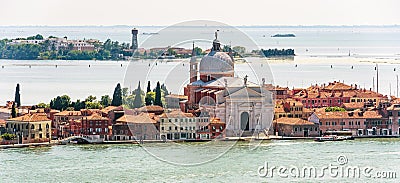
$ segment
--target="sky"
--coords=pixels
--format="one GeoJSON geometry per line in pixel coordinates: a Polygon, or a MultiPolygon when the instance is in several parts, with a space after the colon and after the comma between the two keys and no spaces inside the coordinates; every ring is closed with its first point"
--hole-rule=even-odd
{"type": "Polygon", "coordinates": [[[128,25],[147,26],[156,25],[165,26],[191,20],[207,20],[218,21],[230,25],[240,26],[265,25],[384,25],[400,25],[400,1],[396,0],[245,0],[202,0],[198,1],[182,0],[114,0],[110,1],[100,0],[0,0],[0,26],[31,25],[49,26],[74,25],[128,25]]]}

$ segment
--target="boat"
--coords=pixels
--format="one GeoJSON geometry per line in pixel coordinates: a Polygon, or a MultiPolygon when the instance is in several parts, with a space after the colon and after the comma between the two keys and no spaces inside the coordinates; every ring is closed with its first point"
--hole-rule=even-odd
{"type": "Polygon", "coordinates": [[[145,32],[141,34],[146,35],[158,35],[160,33],[155,33],[151,32],[147,33],[149,32],[145,32]]]}
{"type": "Polygon", "coordinates": [[[354,140],[354,136],[352,136],[352,132],[348,131],[326,131],[324,134],[324,136],[315,138],[314,140],[318,142],[331,141],[339,141],[350,140],[354,140]]]}
{"type": "Polygon", "coordinates": [[[293,34],[276,34],[272,36],[270,37],[297,37],[293,34]]]}
{"type": "Polygon", "coordinates": [[[339,141],[350,140],[354,140],[354,137],[350,136],[339,136],[329,135],[331,136],[316,137],[314,140],[318,142],[331,141],[339,141]]]}

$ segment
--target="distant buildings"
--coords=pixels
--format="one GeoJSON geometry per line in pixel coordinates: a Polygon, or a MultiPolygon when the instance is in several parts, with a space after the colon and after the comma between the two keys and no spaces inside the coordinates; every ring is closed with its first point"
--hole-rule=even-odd
{"type": "Polygon", "coordinates": [[[93,39],[85,40],[68,40],[67,37],[62,38],[58,38],[52,37],[54,38],[50,38],[39,40],[34,40],[16,39],[12,40],[9,44],[13,45],[18,44],[43,44],[47,45],[49,50],[69,50],[88,51],[94,51],[95,49],[94,43],[100,43],[100,41],[98,40],[93,39]]]}

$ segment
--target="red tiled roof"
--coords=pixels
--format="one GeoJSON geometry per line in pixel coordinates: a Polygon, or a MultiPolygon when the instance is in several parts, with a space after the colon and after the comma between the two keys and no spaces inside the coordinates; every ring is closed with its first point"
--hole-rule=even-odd
{"type": "Polygon", "coordinates": [[[81,111],[64,111],[54,114],[56,116],[80,116],[82,115],[81,111]]]}
{"type": "Polygon", "coordinates": [[[82,118],[85,120],[109,120],[109,118],[103,117],[97,113],[93,113],[92,115],[85,117],[82,118]]]}
{"type": "Polygon", "coordinates": [[[376,118],[382,118],[382,114],[381,116],[378,111],[368,111],[362,112],[358,110],[349,112],[345,111],[329,112],[319,111],[314,113],[321,119],[335,119],[352,118],[361,118],[365,119],[376,118]]]}
{"type": "Polygon", "coordinates": [[[50,119],[48,119],[46,114],[44,113],[36,113],[32,114],[28,114],[14,118],[8,119],[10,121],[14,121],[29,122],[33,122],[46,121],[50,121],[50,119]]]}
{"type": "Polygon", "coordinates": [[[156,105],[152,105],[154,106],[144,106],[138,109],[139,112],[146,112],[150,113],[155,112],[160,112],[164,111],[164,108],[160,106],[156,105]]]}
{"type": "Polygon", "coordinates": [[[313,122],[309,122],[309,121],[298,118],[293,118],[281,117],[283,118],[279,118],[275,121],[279,124],[294,125],[314,125],[314,123],[313,122]]]}
{"type": "Polygon", "coordinates": [[[150,113],[141,113],[138,115],[125,115],[116,120],[117,122],[122,123],[157,123],[157,120],[156,120],[154,115],[150,113]]]}
{"type": "Polygon", "coordinates": [[[176,111],[173,111],[169,113],[162,113],[164,114],[160,115],[160,118],[175,118],[190,117],[190,118],[195,117],[192,113],[185,113],[179,110],[174,110],[176,111]]]}

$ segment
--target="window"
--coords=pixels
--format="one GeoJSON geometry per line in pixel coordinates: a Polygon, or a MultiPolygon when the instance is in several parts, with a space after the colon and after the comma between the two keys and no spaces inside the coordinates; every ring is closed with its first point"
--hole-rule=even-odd
{"type": "Polygon", "coordinates": [[[34,125],[32,123],[31,128],[31,129],[35,129],[34,125]]]}
{"type": "Polygon", "coordinates": [[[178,130],[178,128],[179,127],[175,126],[175,130],[178,130]]]}
{"type": "Polygon", "coordinates": [[[169,126],[169,130],[172,130],[172,128],[173,127],[169,126]]]}
{"type": "Polygon", "coordinates": [[[161,130],[164,130],[164,127],[161,127],[161,130]]]}
{"type": "Polygon", "coordinates": [[[164,123],[164,119],[161,119],[161,122],[164,123]]]}

